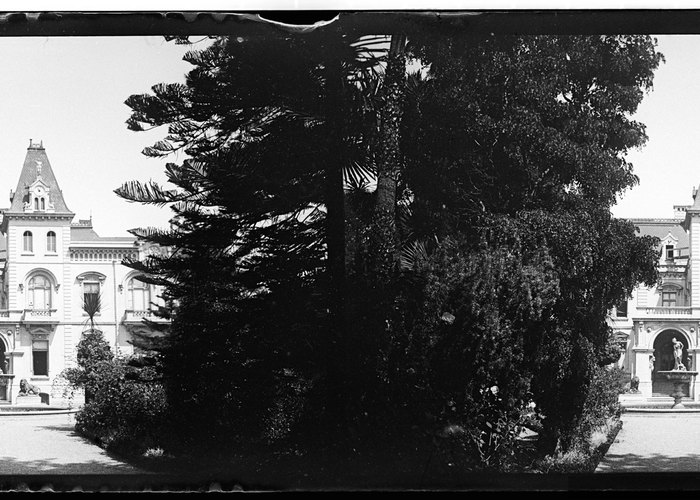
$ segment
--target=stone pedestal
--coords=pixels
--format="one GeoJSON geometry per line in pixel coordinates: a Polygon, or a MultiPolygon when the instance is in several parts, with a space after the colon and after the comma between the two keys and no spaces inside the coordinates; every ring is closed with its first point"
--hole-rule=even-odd
{"type": "Polygon", "coordinates": [[[16,400],[16,406],[40,406],[42,403],[42,398],[38,395],[19,395],[16,400]]]}
{"type": "Polygon", "coordinates": [[[675,370],[657,371],[659,375],[663,376],[672,382],[674,386],[674,391],[669,395],[674,398],[674,404],[672,409],[680,409],[684,408],[682,401],[684,394],[682,389],[684,384],[688,384],[690,389],[694,386],[695,378],[698,373],[697,371],[675,370]]]}
{"type": "Polygon", "coordinates": [[[634,366],[633,375],[636,375],[639,379],[639,390],[642,395],[648,398],[652,397],[652,370],[650,364],[650,358],[653,354],[654,350],[645,348],[634,348],[634,366]]]}

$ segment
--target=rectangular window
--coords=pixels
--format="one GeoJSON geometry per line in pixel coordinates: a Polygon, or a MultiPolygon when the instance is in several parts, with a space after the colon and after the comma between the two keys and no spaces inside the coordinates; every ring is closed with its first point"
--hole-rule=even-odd
{"type": "Polygon", "coordinates": [[[627,311],[628,307],[628,305],[627,301],[623,301],[616,305],[616,316],[619,317],[626,318],[628,313],[627,311]]]}
{"type": "Polygon", "coordinates": [[[676,305],[676,295],[677,295],[676,291],[663,291],[662,294],[662,306],[665,307],[672,307],[676,305]]]}
{"type": "Polygon", "coordinates": [[[48,340],[32,340],[32,347],[33,369],[33,375],[42,376],[48,376],[48,352],[49,344],[48,340]]]}
{"type": "Polygon", "coordinates": [[[666,245],[665,247],[666,259],[669,260],[673,260],[674,258],[674,246],[672,245],[666,245]]]}
{"type": "MultiPolygon", "coordinates": [[[[83,285],[84,300],[86,304],[95,304],[99,305],[99,283],[91,282],[84,282],[83,285]]],[[[99,312],[99,306],[96,311],[99,312]]]]}

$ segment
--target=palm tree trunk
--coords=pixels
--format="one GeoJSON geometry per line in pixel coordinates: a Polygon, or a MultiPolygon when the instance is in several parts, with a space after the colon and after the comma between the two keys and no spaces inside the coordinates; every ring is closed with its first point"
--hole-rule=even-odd
{"type": "Polygon", "coordinates": [[[387,236],[391,241],[384,242],[388,248],[394,248],[396,244],[396,229],[395,224],[397,184],[401,169],[400,138],[400,124],[403,112],[402,103],[405,90],[405,52],[406,36],[401,34],[394,34],[391,38],[391,42],[386,70],[384,86],[384,100],[380,115],[380,134],[377,167],[377,189],[376,214],[382,222],[389,225],[387,236]]]}

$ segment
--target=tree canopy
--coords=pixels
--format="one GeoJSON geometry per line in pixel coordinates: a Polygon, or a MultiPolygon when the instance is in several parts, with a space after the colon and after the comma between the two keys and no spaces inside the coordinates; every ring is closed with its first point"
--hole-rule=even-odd
{"type": "Polygon", "coordinates": [[[183,161],[165,165],[171,187],[131,181],[116,191],[130,201],[172,206],[172,228],[133,230],[142,239],[174,248],[172,254],[129,264],[165,287],[166,298],[174,303],[171,332],[162,354],[170,406],[183,430],[194,417],[208,416],[200,432],[188,430],[183,445],[215,439],[221,444],[269,439],[324,421],[351,432],[382,433],[393,427],[428,434],[450,424],[477,427],[486,407],[485,388],[499,387],[499,404],[510,418],[533,397],[546,413],[544,447],[568,446],[597,367],[614,360],[607,312],[639,282],[656,282],[656,241],[637,236],[631,223],[613,218],[609,210],[618,195],[638,182],[624,154],[646,141],[644,126],[631,119],[662,58],[650,36],[539,36],[444,34],[418,31],[377,37],[344,29],[342,22],[307,33],[270,32],[267,36],[223,36],[185,56],[193,66],[184,84],[158,84],[150,94],[131,96],[126,102],[133,111],[127,125],[133,130],[167,125],[167,136],[143,152],[160,159],[182,151],[183,161]],[[424,69],[412,75],[406,70],[407,59],[424,69]]]}

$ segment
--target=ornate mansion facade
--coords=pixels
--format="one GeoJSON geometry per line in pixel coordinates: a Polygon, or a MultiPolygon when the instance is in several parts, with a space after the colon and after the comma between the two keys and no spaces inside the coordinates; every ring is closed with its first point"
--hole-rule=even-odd
{"type": "Polygon", "coordinates": [[[121,264],[123,258],[141,258],[147,253],[158,249],[143,247],[134,237],[102,237],[94,231],[91,219],[73,222],[74,215],[67,206],[42,143],[30,142],[16,189],[10,193],[10,207],[1,210],[0,239],[0,369],[0,403],[16,404],[22,378],[48,396],[42,397],[44,403],[61,404],[62,392],[55,382],[62,370],[75,364],[75,349],[84,331],[88,329],[88,317],[83,308],[83,300],[91,294],[100,297],[100,309],[95,318],[96,327],[100,329],[116,353],[131,354],[134,348],[129,342],[134,331],[148,330],[142,319],[152,318],[151,307],[158,294],[155,288],[138,280],[135,272],[121,264]]]}
{"type": "MultiPolygon", "coordinates": [[[[651,235],[660,238],[660,258],[659,267],[661,278],[659,286],[650,287],[640,286],[635,289],[630,299],[614,308],[611,314],[610,323],[623,350],[619,365],[632,377],[638,377],[640,395],[648,397],[668,396],[673,390],[673,384],[657,372],[674,369],[673,338],[683,344],[683,363],[688,371],[696,371],[700,366],[700,275],[700,196],[697,189],[693,189],[693,204],[674,206],[674,217],[666,219],[631,219],[642,235],[651,235]]],[[[694,380],[684,388],[684,394],[700,402],[700,393],[697,389],[694,380]]]]}

